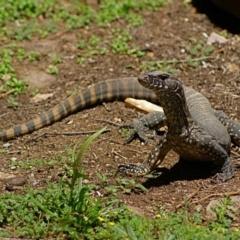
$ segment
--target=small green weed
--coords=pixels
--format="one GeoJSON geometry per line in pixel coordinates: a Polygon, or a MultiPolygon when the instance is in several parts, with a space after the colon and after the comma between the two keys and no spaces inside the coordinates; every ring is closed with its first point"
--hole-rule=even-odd
{"type": "MultiPolygon", "coordinates": [[[[65,235],[73,239],[78,239],[88,233],[89,229],[99,224],[99,220],[98,217],[110,207],[112,203],[109,202],[106,207],[102,207],[102,203],[100,199],[94,199],[90,197],[91,188],[83,186],[82,181],[86,177],[83,172],[83,168],[78,168],[84,153],[92,141],[104,131],[104,128],[88,138],[81,148],[77,155],[75,154],[76,146],[71,156],[73,163],[73,173],[70,180],[61,181],[59,185],[55,185],[49,184],[44,191],[28,189],[26,195],[19,195],[5,194],[0,201],[0,223],[6,227],[4,234],[5,237],[8,232],[9,237],[13,231],[8,231],[8,229],[14,228],[14,236],[25,237],[32,237],[36,238],[52,236],[57,234],[59,237],[65,235]]],[[[39,163],[39,160],[33,164],[39,163]]]]}
{"type": "Polygon", "coordinates": [[[59,70],[57,66],[53,65],[49,65],[46,70],[46,72],[50,74],[55,75],[59,73],[59,70]]]}
{"type": "Polygon", "coordinates": [[[166,60],[168,59],[164,59],[161,61],[154,61],[142,62],[142,67],[143,71],[146,71],[154,69],[160,69],[165,72],[171,73],[175,73],[177,70],[177,65],[178,61],[177,60],[171,61],[166,60]]]}
{"type": "Polygon", "coordinates": [[[112,22],[121,18],[133,26],[137,26],[141,25],[143,21],[138,12],[144,10],[157,10],[157,8],[165,5],[171,0],[138,0],[140,1],[132,0],[124,0],[120,1],[116,0],[104,0],[99,3],[99,10],[97,11],[92,8],[87,4],[85,4],[80,1],[70,1],[68,5],[59,0],[37,1],[21,0],[17,1],[7,0],[6,1],[0,0],[0,2],[4,7],[0,8],[0,22],[1,30],[0,37],[3,38],[6,36],[19,41],[26,39],[30,40],[33,35],[38,35],[42,38],[47,36],[50,32],[56,32],[58,23],[64,23],[67,29],[74,29],[82,27],[92,23],[102,26],[107,26],[112,22]],[[38,17],[43,16],[45,17],[45,21],[38,21],[38,17]],[[14,24],[17,20],[18,24],[14,24]]]}
{"type": "Polygon", "coordinates": [[[111,186],[108,184],[108,180],[107,177],[98,173],[96,174],[101,182],[101,188],[102,188],[106,191],[109,196],[117,196],[117,192],[121,191],[126,194],[129,194],[134,191],[145,191],[146,189],[143,185],[136,183],[135,180],[131,179],[123,178],[118,178],[116,179],[117,185],[115,186],[111,186]]]}
{"type": "Polygon", "coordinates": [[[53,60],[54,65],[55,64],[59,64],[62,63],[62,60],[60,56],[55,56],[53,60]]]}
{"type": "Polygon", "coordinates": [[[27,88],[26,84],[26,80],[20,80],[14,77],[14,75],[12,75],[12,77],[5,83],[7,88],[6,89],[5,91],[7,91],[7,89],[11,89],[10,91],[15,94],[19,94],[25,92],[27,88]]]}
{"type": "Polygon", "coordinates": [[[16,109],[18,108],[18,103],[16,99],[17,98],[11,97],[7,99],[8,107],[16,109]]]}
{"type": "Polygon", "coordinates": [[[143,185],[136,183],[134,179],[129,179],[123,178],[121,179],[117,179],[117,181],[120,185],[121,190],[123,190],[123,192],[129,194],[134,190],[146,191],[146,189],[143,185]]]}
{"type": "Polygon", "coordinates": [[[75,88],[71,91],[67,91],[66,94],[67,92],[67,96],[70,96],[75,94],[79,92],[79,88],[75,87],[77,88],[75,88]]]}
{"type": "Polygon", "coordinates": [[[215,208],[212,209],[212,211],[216,214],[217,218],[217,221],[212,223],[211,227],[216,227],[216,225],[220,225],[226,228],[230,227],[232,220],[230,219],[234,219],[235,214],[231,208],[228,208],[232,206],[231,198],[230,197],[226,197],[223,201],[219,201],[219,206],[215,208]]]}
{"type": "Polygon", "coordinates": [[[77,59],[77,63],[81,66],[83,66],[85,62],[85,58],[83,57],[78,57],[77,59]]]}
{"type": "MultiPolygon", "coordinates": [[[[29,238],[55,238],[82,239],[84,238],[92,240],[97,239],[170,239],[182,239],[186,240],[197,239],[239,239],[240,235],[239,229],[231,230],[229,218],[226,214],[226,208],[231,204],[228,198],[216,211],[218,218],[218,222],[212,222],[208,225],[202,226],[202,220],[198,212],[191,214],[187,213],[186,210],[181,210],[177,213],[170,213],[162,210],[153,218],[148,218],[135,214],[131,209],[121,206],[118,199],[110,200],[107,198],[93,198],[95,187],[83,186],[83,180],[87,178],[81,166],[81,161],[84,153],[90,144],[104,129],[102,129],[87,139],[76,155],[76,149],[67,148],[67,151],[70,156],[69,162],[73,163],[72,173],[70,180],[61,180],[58,185],[48,184],[44,190],[33,190],[28,187],[25,195],[8,193],[1,196],[0,203],[0,218],[1,228],[0,237],[29,238]]],[[[126,179],[120,179],[117,181],[127,189],[134,188],[139,186],[134,181],[126,179]]],[[[106,177],[102,175],[98,175],[104,187],[108,186],[108,181],[106,177]]],[[[32,164],[39,164],[38,160],[32,164]]]]}
{"type": "Polygon", "coordinates": [[[115,53],[125,55],[132,55],[135,57],[140,57],[146,54],[140,50],[139,47],[131,47],[129,44],[132,39],[132,35],[131,35],[129,30],[127,29],[123,31],[119,29],[114,29],[112,30],[115,36],[114,40],[112,40],[111,45],[113,53],[115,53]]]}
{"type": "Polygon", "coordinates": [[[86,45],[86,43],[84,39],[80,39],[82,40],[79,40],[77,47],[80,49],[84,49],[86,45]]]}
{"type": "Polygon", "coordinates": [[[187,57],[187,62],[189,66],[194,67],[194,68],[199,66],[200,65],[200,61],[199,60],[195,60],[195,58],[202,58],[208,56],[215,50],[214,46],[210,45],[211,46],[204,44],[206,43],[202,40],[198,40],[192,37],[190,38],[189,39],[189,43],[185,48],[186,52],[190,54],[191,55],[187,57]]]}
{"type": "Polygon", "coordinates": [[[130,30],[124,30],[124,32],[123,33],[120,29],[116,29],[114,30],[115,38],[112,42],[111,45],[113,53],[124,54],[129,54],[130,52],[130,50],[128,44],[132,39],[132,37],[129,31],[130,30]]]}
{"type": "Polygon", "coordinates": [[[15,168],[19,168],[27,170],[32,168],[34,167],[38,167],[40,168],[44,166],[54,166],[56,163],[56,161],[47,161],[43,159],[30,159],[28,158],[24,161],[14,161],[16,160],[10,162],[11,169],[15,168]]]}
{"type": "Polygon", "coordinates": [[[31,96],[33,96],[33,97],[37,95],[39,92],[40,94],[40,90],[36,88],[37,89],[35,89],[31,92],[31,96]]]}
{"type": "Polygon", "coordinates": [[[6,154],[7,152],[7,150],[5,149],[0,149],[0,154],[6,154]]]}
{"type": "Polygon", "coordinates": [[[26,53],[25,49],[21,48],[18,48],[17,51],[17,56],[18,60],[23,60],[25,57],[26,53]]]}
{"type": "Polygon", "coordinates": [[[1,81],[0,90],[2,92],[8,92],[10,91],[11,93],[18,94],[23,92],[26,91],[27,86],[26,85],[26,81],[17,79],[15,75],[15,70],[13,66],[12,65],[12,57],[14,54],[14,52],[10,49],[9,49],[5,48],[7,49],[2,49],[0,52],[0,83],[1,81]]]}
{"type": "Polygon", "coordinates": [[[133,13],[125,16],[127,17],[125,18],[127,22],[131,24],[131,25],[135,27],[139,26],[143,24],[143,20],[141,16],[133,13]]]}
{"type": "Polygon", "coordinates": [[[28,60],[32,62],[35,61],[39,61],[41,54],[40,52],[35,51],[31,51],[28,55],[28,60]]]}

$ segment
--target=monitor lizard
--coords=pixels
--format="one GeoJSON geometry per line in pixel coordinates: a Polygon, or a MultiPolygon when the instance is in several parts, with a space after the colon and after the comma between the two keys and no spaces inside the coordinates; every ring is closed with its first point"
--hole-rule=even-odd
{"type": "MultiPolygon", "coordinates": [[[[120,164],[118,170],[127,174],[141,176],[146,174],[157,168],[162,162],[167,154],[171,149],[178,153],[181,158],[186,161],[213,162],[218,168],[215,177],[223,181],[226,181],[234,176],[234,172],[230,157],[231,135],[239,143],[240,124],[232,121],[222,112],[214,110],[207,99],[203,95],[196,91],[183,85],[179,79],[173,75],[159,71],[151,71],[141,75],[138,79],[139,83],[156,94],[159,104],[163,108],[165,116],[162,120],[167,122],[168,130],[152,150],[147,160],[139,166],[134,164],[120,164]]],[[[160,116],[157,121],[162,121],[160,116]]]]}
{"type": "MultiPolygon", "coordinates": [[[[69,97],[48,111],[25,123],[21,124],[0,132],[0,140],[9,140],[19,136],[31,133],[34,131],[54,123],[77,111],[97,104],[103,102],[119,100],[123,100],[128,97],[143,99],[156,103],[162,104],[157,95],[150,89],[141,83],[140,78],[131,77],[127,78],[112,79],[96,83],[80,91],[76,94],[69,97]],[[139,80],[141,84],[138,83],[139,80]]],[[[228,140],[230,136],[233,142],[240,147],[240,124],[227,117],[224,112],[215,110],[211,106],[208,100],[203,95],[196,91],[185,86],[182,86],[186,97],[186,105],[188,106],[190,113],[194,116],[196,116],[198,124],[204,126],[204,120],[202,115],[197,113],[206,108],[208,109],[207,114],[211,115],[213,120],[208,126],[216,125],[225,130],[223,134],[217,134],[228,140]]],[[[153,112],[144,116],[137,121],[129,125],[134,128],[127,138],[125,142],[128,143],[137,135],[146,144],[148,139],[146,133],[159,127],[167,124],[167,119],[165,114],[161,112],[153,112]]],[[[140,171],[134,174],[141,175],[147,172],[145,168],[145,171],[140,171]]],[[[161,72],[167,76],[174,76],[169,74],[161,72]]],[[[212,127],[208,127],[210,131],[212,131],[212,127]]],[[[132,173],[129,170],[125,172],[132,173]]],[[[221,141],[220,137],[218,140],[221,141]]]]}

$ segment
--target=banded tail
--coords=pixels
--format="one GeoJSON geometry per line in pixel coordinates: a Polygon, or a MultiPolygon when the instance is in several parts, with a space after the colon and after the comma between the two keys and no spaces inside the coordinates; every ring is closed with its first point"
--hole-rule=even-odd
{"type": "Polygon", "coordinates": [[[147,100],[156,103],[157,101],[156,95],[151,91],[141,86],[138,82],[137,78],[121,78],[119,79],[114,79],[96,83],[86,88],[74,95],[69,97],[65,100],[61,102],[51,109],[45,112],[33,119],[27,122],[20,125],[17,125],[4,131],[0,132],[0,140],[9,140],[14,138],[20,136],[31,133],[34,131],[42,128],[52,124],[70,115],[75,112],[80,110],[94,105],[98,103],[113,101],[118,100],[123,100],[128,97],[147,100]]]}

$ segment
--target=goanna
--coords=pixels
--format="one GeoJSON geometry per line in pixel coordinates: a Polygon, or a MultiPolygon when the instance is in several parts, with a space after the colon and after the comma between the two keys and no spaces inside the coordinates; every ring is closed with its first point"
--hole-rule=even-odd
{"type": "Polygon", "coordinates": [[[9,140],[19,136],[25,135],[42,128],[52,124],[66,117],[75,112],[88,107],[104,102],[119,100],[123,100],[128,97],[131,97],[141,99],[145,99],[152,102],[157,102],[156,95],[151,91],[143,87],[138,83],[137,78],[131,77],[127,78],[111,79],[110,80],[99,82],[88,87],[69,97],[55,106],[51,109],[45,112],[33,119],[29,121],[19,125],[10,128],[4,131],[0,132],[0,140],[9,140]]]}
{"type": "MultiPolygon", "coordinates": [[[[0,132],[0,140],[9,140],[13,138],[27,134],[56,122],[75,112],[102,102],[118,100],[123,100],[128,97],[132,97],[146,100],[163,105],[165,113],[159,112],[154,112],[144,116],[130,126],[134,128],[125,142],[128,143],[137,135],[145,144],[148,140],[145,134],[151,130],[156,129],[160,126],[167,124],[171,133],[163,138],[163,143],[171,142],[173,149],[188,160],[209,161],[213,161],[221,167],[221,179],[226,180],[233,176],[233,172],[229,158],[224,162],[224,157],[216,158],[214,151],[210,153],[211,145],[215,140],[219,145],[221,150],[217,150],[218,155],[222,149],[226,151],[228,156],[230,151],[230,136],[235,144],[240,146],[240,124],[230,119],[221,111],[217,111],[211,108],[209,101],[201,94],[194,90],[182,85],[178,79],[172,75],[158,71],[154,71],[137,78],[131,77],[108,80],[97,83],[90,86],[61,102],[48,111],[25,123],[15,126],[4,131],[0,132]],[[174,93],[173,89],[167,85],[169,79],[176,81],[182,90],[174,93]],[[199,142],[198,146],[202,145],[197,154],[192,146],[192,142],[198,141],[195,135],[204,140],[199,142]],[[175,147],[178,137],[183,141],[181,149],[179,143],[175,147]],[[175,98],[179,99],[178,108],[174,107],[175,103],[175,98]],[[157,81],[158,78],[159,85],[151,85],[151,81],[157,81]],[[182,131],[186,130],[180,133],[179,127],[180,122],[182,125],[182,131]],[[143,81],[147,76],[150,82],[143,81]],[[167,100],[168,95],[173,97],[167,100]],[[215,156],[208,157],[211,153],[215,156]],[[193,126],[197,126],[198,132],[193,126]],[[194,132],[194,135],[186,135],[194,132]],[[161,81],[166,84],[160,85],[161,81]],[[161,80],[161,76],[166,81],[161,80]],[[170,136],[175,136],[172,140],[170,136]],[[174,108],[174,111],[169,111],[174,108]]],[[[161,143],[159,143],[152,151],[146,163],[138,167],[134,165],[120,165],[119,170],[130,174],[139,175],[143,175],[157,167],[163,159],[164,152],[158,153],[161,143]]]]}
{"type": "Polygon", "coordinates": [[[151,71],[140,76],[138,80],[141,85],[151,90],[156,94],[159,103],[162,107],[165,115],[155,116],[159,125],[162,121],[167,122],[168,130],[157,144],[152,150],[146,162],[139,166],[132,164],[123,164],[119,165],[119,171],[132,175],[140,176],[149,173],[162,163],[166,155],[171,149],[178,153],[181,159],[188,161],[202,161],[215,163],[218,171],[215,177],[224,181],[228,180],[234,176],[234,172],[230,157],[230,149],[231,141],[230,132],[236,132],[232,135],[239,145],[239,140],[240,124],[233,121],[227,117],[224,113],[216,111],[212,108],[208,100],[200,93],[190,88],[183,86],[180,80],[176,77],[170,74],[159,71],[151,71]],[[230,129],[228,124],[231,123],[232,127],[230,129]],[[222,124],[218,119],[222,120],[222,124]],[[228,128],[223,125],[228,125],[228,128]]]}

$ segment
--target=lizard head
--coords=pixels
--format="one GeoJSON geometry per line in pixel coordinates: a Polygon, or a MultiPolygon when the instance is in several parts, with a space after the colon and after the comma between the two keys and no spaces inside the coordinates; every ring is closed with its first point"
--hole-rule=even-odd
{"type": "MultiPolygon", "coordinates": [[[[163,108],[165,114],[168,120],[175,119],[177,113],[179,119],[182,119],[186,127],[188,124],[187,116],[191,116],[187,105],[183,86],[181,82],[178,78],[171,74],[160,71],[153,70],[155,71],[150,71],[138,77],[138,80],[141,85],[153,91],[157,96],[159,102],[163,108]]],[[[177,123],[173,121],[173,124],[177,123]]]]}
{"type": "Polygon", "coordinates": [[[179,93],[183,91],[182,83],[181,82],[178,78],[171,74],[160,71],[154,70],[153,70],[139,76],[138,79],[139,83],[145,87],[154,91],[156,94],[162,92],[172,92],[179,93]]]}

